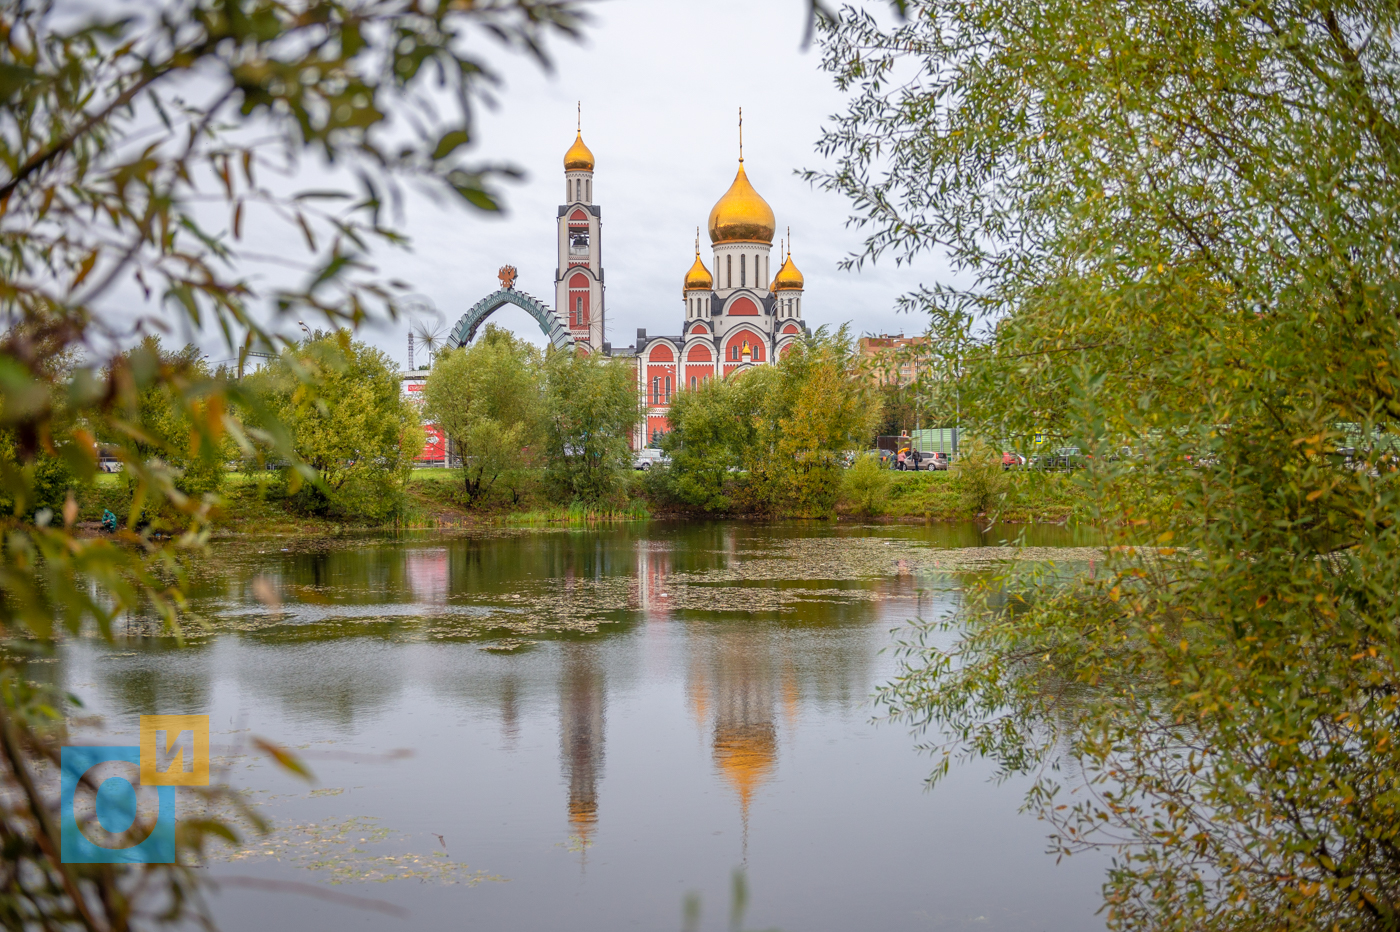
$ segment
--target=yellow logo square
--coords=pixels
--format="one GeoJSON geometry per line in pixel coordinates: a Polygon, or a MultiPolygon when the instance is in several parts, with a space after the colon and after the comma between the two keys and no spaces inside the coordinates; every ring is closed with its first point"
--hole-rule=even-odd
{"type": "Polygon", "coordinates": [[[210,782],[209,715],[141,715],[140,720],[140,781],[144,786],[207,786],[210,782]]]}

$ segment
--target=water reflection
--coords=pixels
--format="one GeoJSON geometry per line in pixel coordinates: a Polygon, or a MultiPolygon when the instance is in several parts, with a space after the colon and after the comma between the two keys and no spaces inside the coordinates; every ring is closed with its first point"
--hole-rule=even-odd
{"type": "Polygon", "coordinates": [[[698,721],[710,716],[714,765],[738,798],[743,828],[743,858],[747,861],[749,811],[756,792],[774,773],[778,764],[778,746],[776,720],[777,670],[772,639],[754,631],[735,635],[702,637],[693,649],[687,691],[698,721]]]}
{"type": "MultiPolygon", "coordinates": [[[[783,526],[714,523],[486,536],[223,546],[197,573],[193,604],[216,620],[211,634],[178,651],[167,637],[138,635],[110,650],[73,643],[40,675],[54,677],[117,722],[145,713],[205,713],[315,749],[415,750],[413,766],[375,772],[315,759],[323,785],[346,793],[313,798],[302,787],[284,792],[268,812],[279,824],[367,816],[421,838],[428,853],[448,837],[452,856],[512,879],[501,889],[446,892],[389,885],[368,892],[412,907],[415,927],[438,928],[468,921],[479,929],[669,927],[684,893],[715,881],[705,901],[724,903],[731,869],[745,863],[779,909],[755,925],[796,929],[961,927],[1038,930],[1091,928],[1096,876],[1072,922],[1047,920],[1044,904],[1069,902],[1055,879],[1036,887],[1042,841],[1036,827],[1014,844],[1026,853],[1014,895],[974,871],[979,843],[1005,858],[1006,826],[953,815],[920,789],[928,767],[901,729],[873,730],[870,693],[892,670],[889,629],[914,615],[938,615],[957,602],[957,579],[938,568],[939,546],[985,546],[1001,539],[966,528],[783,526]],[[1031,920],[964,924],[960,905],[970,923],[1008,895],[1031,920]],[[284,599],[276,612],[256,601],[254,580],[271,580],[284,599]],[[861,890],[849,915],[831,896],[861,890]]],[[[244,900],[220,922],[229,929],[290,926],[289,915],[261,915],[256,901],[244,900]]],[[[271,879],[307,880],[283,864],[240,864],[271,879]]],[[[1038,543],[1077,542],[1053,528],[1038,543]]],[[[296,909],[307,928],[335,926],[296,909]]],[[[978,811],[964,790],[953,810],[978,811]]],[[[1014,818],[1015,792],[997,802],[1014,818]]]]}
{"type": "Polygon", "coordinates": [[[598,667],[596,648],[592,644],[571,643],[562,647],[563,660],[560,678],[560,758],[568,788],[568,818],[571,836],[586,848],[598,822],[598,784],[603,774],[606,693],[603,673],[598,667]]]}

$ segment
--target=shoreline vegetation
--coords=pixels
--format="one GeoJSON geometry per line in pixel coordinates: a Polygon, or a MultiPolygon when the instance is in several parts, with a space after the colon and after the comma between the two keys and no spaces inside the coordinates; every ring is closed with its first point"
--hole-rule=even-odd
{"type": "MultiPolygon", "coordinates": [[[[561,503],[549,496],[544,470],[527,470],[510,489],[469,501],[458,469],[445,468],[414,469],[408,481],[403,512],[385,520],[326,517],[306,512],[273,473],[230,472],[222,487],[222,503],[211,512],[212,537],[276,534],[316,536],[354,531],[460,529],[475,527],[598,524],[655,519],[682,520],[791,518],[803,515],[739,510],[710,512],[678,505],[657,492],[657,477],[640,471],[626,477],[625,486],[610,503],[594,505],[561,503]]],[[[884,489],[872,507],[858,502],[851,490],[844,490],[833,512],[815,520],[908,523],[928,521],[1079,524],[1088,520],[1088,494],[1072,474],[1009,469],[989,506],[980,508],[967,491],[968,482],[956,471],[901,472],[887,470],[882,477],[884,489]]],[[[101,474],[78,495],[79,523],[98,530],[104,510],[111,510],[123,523],[131,506],[131,493],[121,474],[101,474]]]]}

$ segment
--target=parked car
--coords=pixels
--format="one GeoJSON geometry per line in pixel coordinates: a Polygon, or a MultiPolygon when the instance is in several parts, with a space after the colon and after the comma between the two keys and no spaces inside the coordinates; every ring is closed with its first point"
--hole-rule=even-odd
{"type": "Polygon", "coordinates": [[[1066,470],[1082,468],[1087,464],[1085,458],[1077,447],[1066,447],[1057,449],[1051,452],[1035,458],[1031,464],[1037,468],[1051,470],[1066,470]]]}
{"type": "Polygon", "coordinates": [[[661,450],[654,448],[643,448],[634,453],[634,469],[642,471],[648,470],[654,465],[664,465],[670,461],[661,450]]]}
{"type": "Polygon", "coordinates": [[[886,467],[893,468],[895,464],[895,452],[893,451],[881,448],[876,448],[864,452],[876,457],[881,467],[886,467]]]}
{"type": "Polygon", "coordinates": [[[924,468],[930,470],[942,470],[946,471],[949,467],[950,461],[947,453],[939,451],[922,454],[925,464],[924,468]]]}
{"type": "Polygon", "coordinates": [[[1014,452],[1004,452],[1002,455],[1002,466],[1004,470],[1024,466],[1026,462],[1025,458],[1014,452]]]}

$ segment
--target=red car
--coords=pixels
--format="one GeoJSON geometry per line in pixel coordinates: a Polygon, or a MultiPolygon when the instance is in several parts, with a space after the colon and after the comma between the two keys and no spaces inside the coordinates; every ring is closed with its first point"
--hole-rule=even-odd
{"type": "Polygon", "coordinates": [[[1002,456],[1002,463],[1003,469],[1010,469],[1014,467],[1019,467],[1025,464],[1025,459],[1018,454],[1011,452],[1004,452],[1002,456]]]}

